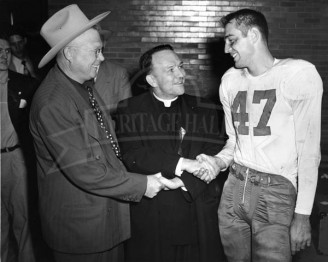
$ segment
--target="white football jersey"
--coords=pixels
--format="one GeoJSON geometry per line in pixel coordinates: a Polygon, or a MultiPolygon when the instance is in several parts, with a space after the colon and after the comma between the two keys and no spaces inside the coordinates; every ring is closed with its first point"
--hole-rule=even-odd
{"type": "Polygon", "coordinates": [[[295,212],[302,214],[310,214],[312,208],[316,186],[320,159],[321,100],[323,90],[322,81],[315,67],[310,63],[303,60],[286,59],[282,60],[275,59],[274,66],[263,74],[255,77],[249,74],[248,70],[231,68],[224,74],[220,88],[220,97],[225,113],[226,130],[229,138],[224,148],[218,155],[227,165],[233,160],[237,163],[256,170],[268,173],[281,175],[290,180],[298,191],[298,198],[295,212]]]}

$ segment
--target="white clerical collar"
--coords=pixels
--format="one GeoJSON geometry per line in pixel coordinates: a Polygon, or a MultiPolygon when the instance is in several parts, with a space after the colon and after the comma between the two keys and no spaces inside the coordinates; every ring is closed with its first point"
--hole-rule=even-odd
{"type": "Polygon", "coordinates": [[[163,102],[165,107],[171,107],[171,103],[179,98],[178,97],[178,96],[172,99],[168,99],[166,100],[159,97],[153,92],[154,97],[158,100],[162,102],[163,102]]]}

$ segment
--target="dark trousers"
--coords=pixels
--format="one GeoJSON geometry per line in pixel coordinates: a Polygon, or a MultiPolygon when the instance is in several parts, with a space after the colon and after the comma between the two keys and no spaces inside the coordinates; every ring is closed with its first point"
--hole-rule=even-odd
{"type": "Polygon", "coordinates": [[[19,148],[11,152],[1,153],[1,261],[7,262],[8,261],[31,262],[36,261],[29,221],[28,200],[28,184],[26,164],[21,149],[19,148]]]}

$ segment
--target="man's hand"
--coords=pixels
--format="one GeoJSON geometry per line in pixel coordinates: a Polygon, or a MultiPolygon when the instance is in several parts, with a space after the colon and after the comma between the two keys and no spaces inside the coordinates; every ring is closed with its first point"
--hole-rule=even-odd
{"type": "Polygon", "coordinates": [[[291,250],[293,255],[297,252],[306,247],[310,247],[311,241],[311,228],[309,220],[309,215],[303,215],[295,213],[292,221],[290,230],[291,246],[291,250]]]}
{"type": "Polygon", "coordinates": [[[184,187],[184,183],[183,182],[180,178],[176,177],[172,179],[167,179],[163,177],[161,177],[160,180],[163,185],[164,183],[165,188],[163,189],[168,190],[172,190],[177,189],[181,187],[184,187]]]}
{"type": "Polygon", "coordinates": [[[160,174],[162,173],[158,173],[154,175],[148,175],[147,178],[147,186],[146,191],[144,195],[147,197],[152,198],[157,195],[157,193],[165,187],[161,182],[162,175],[160,174]]]}
{"type": "Polygon", "coordinates": [[[219,174],[221,170],[225,168],[225,164],[219,157],[206,155],[204,154],[199,154],[196,159],[202,164],[204,168],[197,171],[193,172],[193,176],[194,175],[207,183],[211,182],[219,174]]]}

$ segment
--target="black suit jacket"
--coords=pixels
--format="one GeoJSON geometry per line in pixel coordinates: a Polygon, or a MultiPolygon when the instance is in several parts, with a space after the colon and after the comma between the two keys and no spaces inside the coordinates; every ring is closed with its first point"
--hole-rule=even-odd
{"type": "MultiPolygon", "coordinates": [[[[117,134],[121,148],[124,163],[128,170],[146,174],[161,172],[164,177],[171,178],[175,177],[175,169],[181,156],[192,159],[201,153],[213,155],[219,152],[223,144],[220,138],[220,133],[218,112],[214,105],[203,99],[187,95],[182,95],[173,103],[177,103],[177,110],[173,111],[169,108],[164,108],[163,103],[157,100],[151,93],[146,93],[120,102],[117,113],[117,134]],[[181,143],[179,131],[182,127],[186,132],[181,143]],[[180,147],[181,155],[178,154],[180,147]]],[[[154,199],[143,198],[140,203],[131,205],[131,226],[132,237],[127,244],[127,261],[161,261],[162,243],[166,243],[182,245],[199,243],[200,247],[201,261],[217,261],[221,258],[220,242],[218,229],[217,212],[219,202],[220,190],[218,183],[214,181],[208,185],[191,174],[185,172],[180,176],[189,192],[180,189],[160,192],[154,199]]]]}
{"type": "Polygon", "coordinates": [[[31,145],[31,138],[28,126],[28,122],[29,112],[31,102],[33,95],[37,88],[39,83],[36,79],[17,73],[13,71],[9,70],[8,73],[9,80],[8,83],[8,99],[7,97],[8,105],[8,109],[11,121],[19,138],[19,142],[25,150],[25,145],[31,145]]]}

